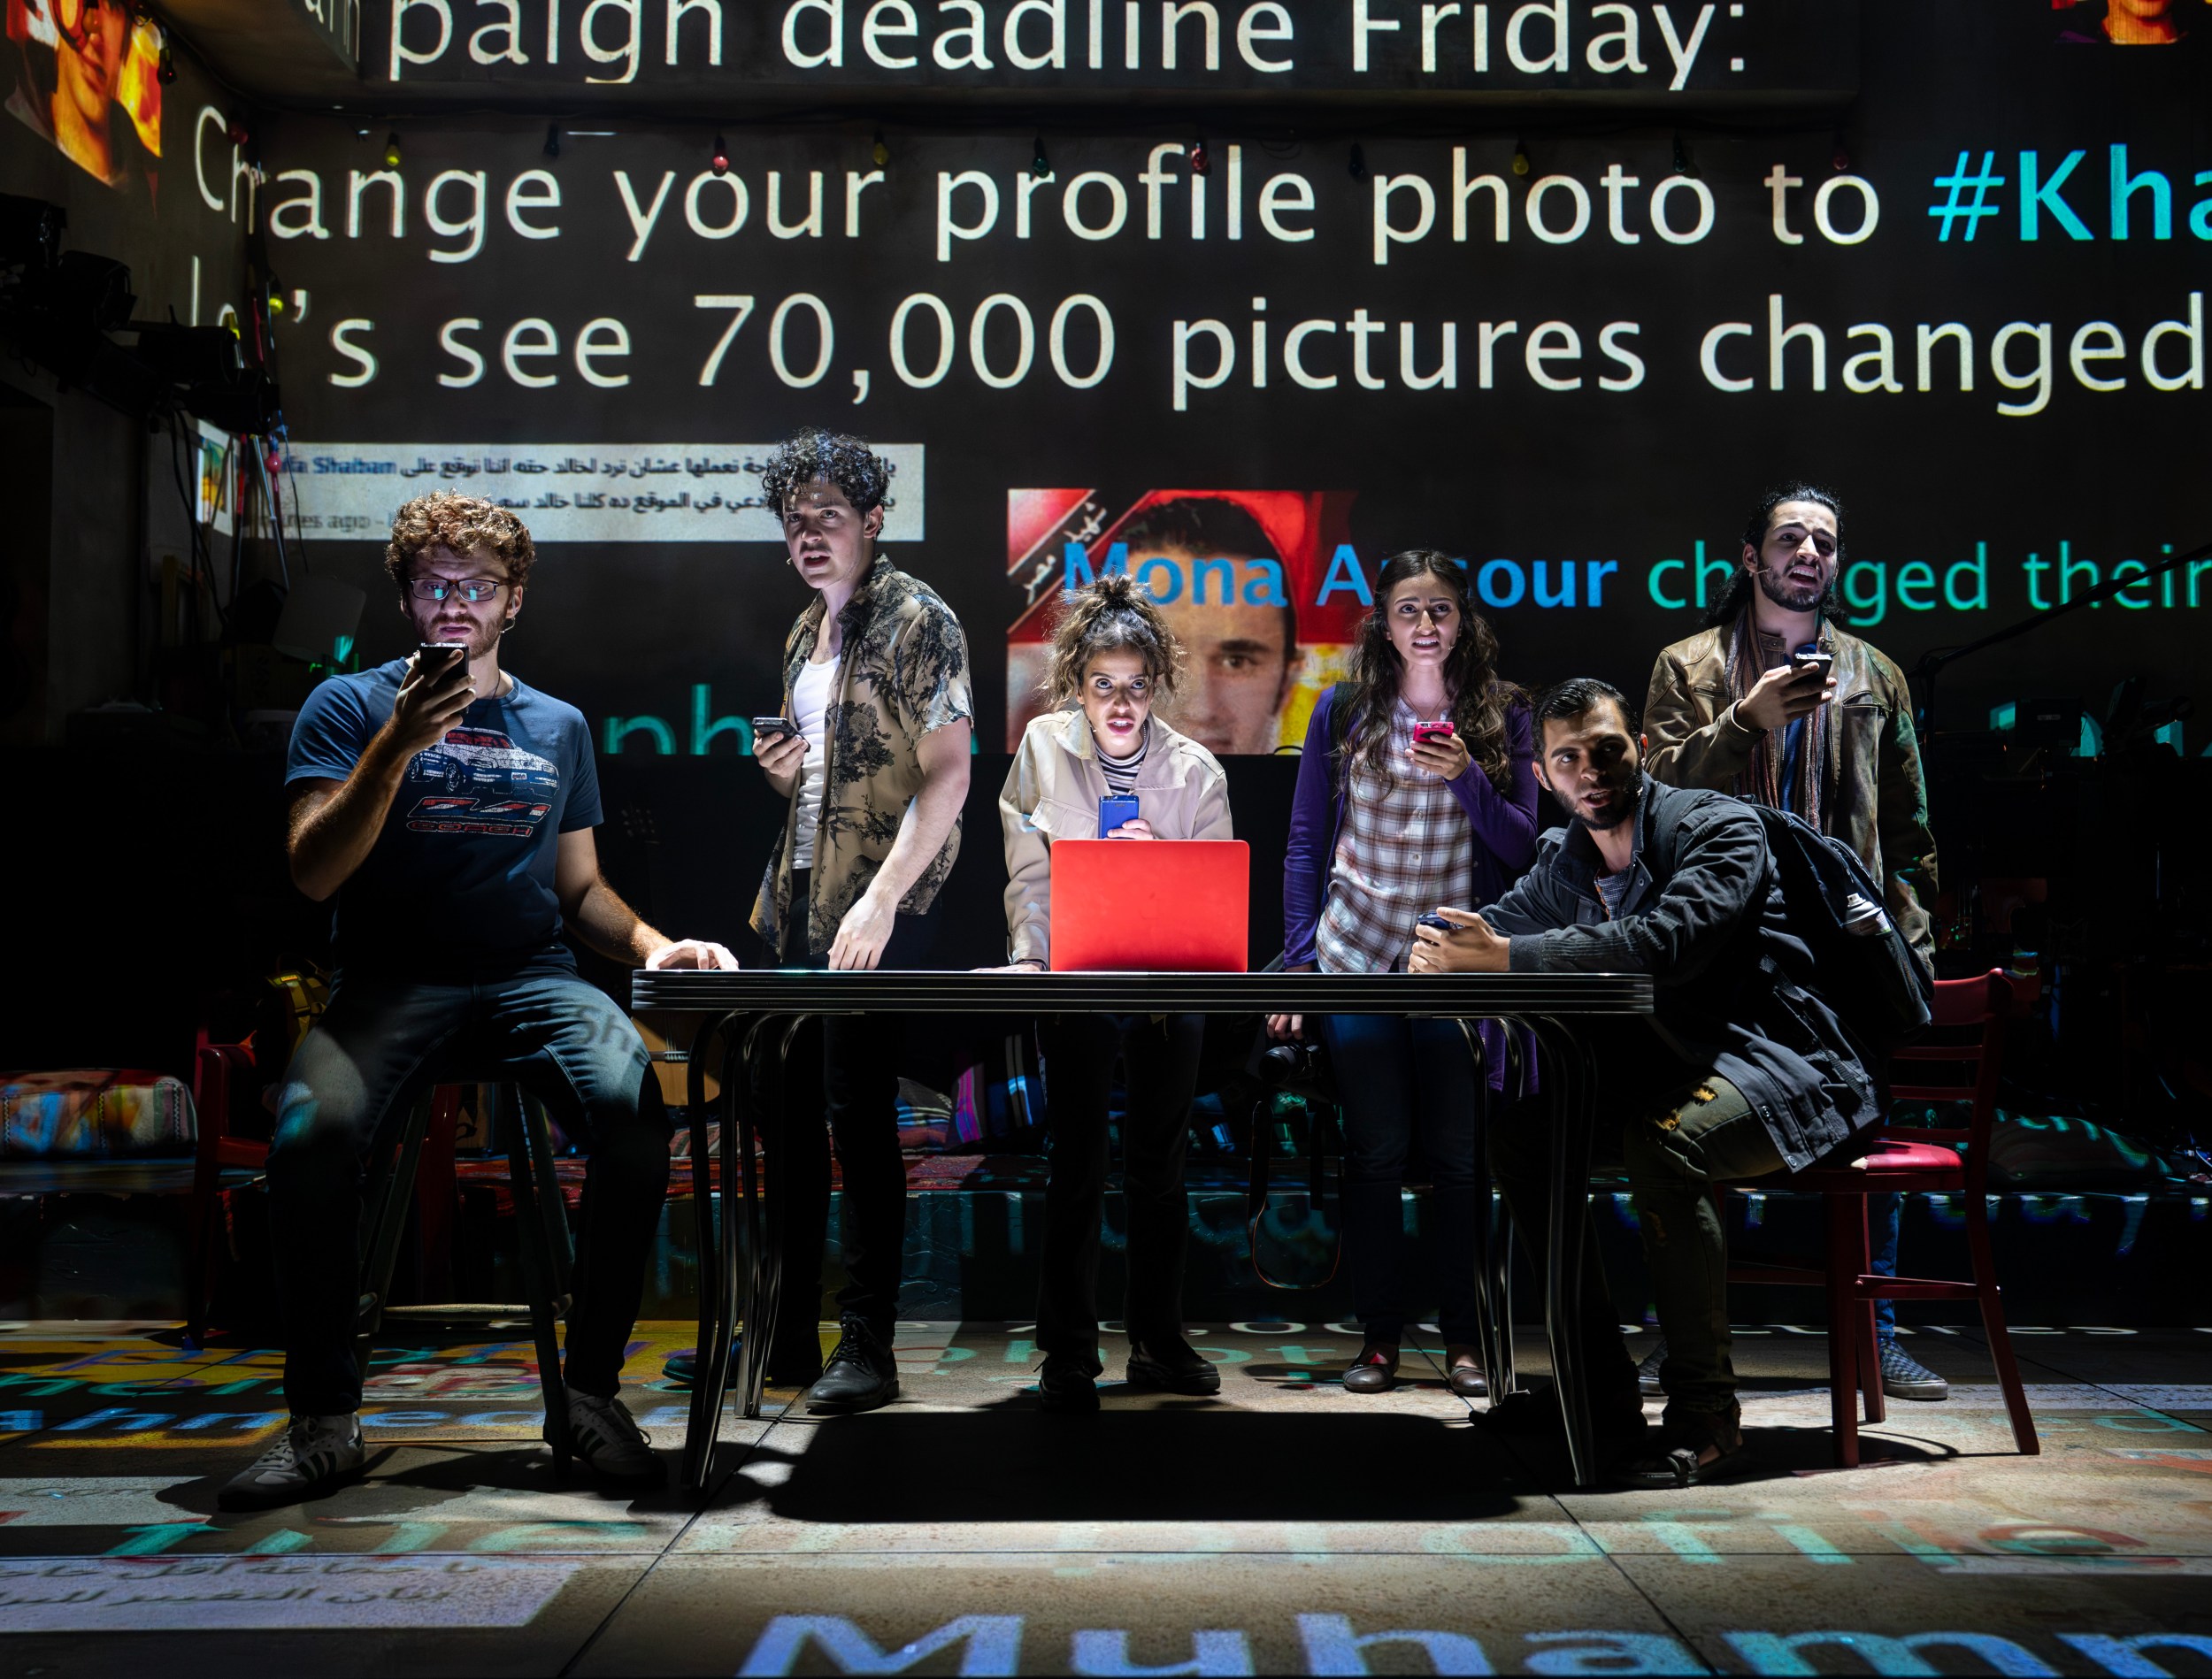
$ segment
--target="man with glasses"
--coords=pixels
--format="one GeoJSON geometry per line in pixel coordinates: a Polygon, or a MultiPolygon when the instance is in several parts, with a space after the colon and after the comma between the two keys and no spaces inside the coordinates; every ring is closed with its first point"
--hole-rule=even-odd
{"type": "Polygon", "coordinates": [[[572,1449],[596,1472],[623,1483],[659,1484],[663,1468],[618,1399],[620,1372],[666,1187],[670,1128],[642,1043],[623,1009],[579,975],[565,929],[613,959],[654,967],[735,967],[721,945],[669,939],[642,922],[601,876],[592,830],[602,817],[589,731],[582,714],[501,670],[501,640],[519,614],[534,556],[531,536],[515,516],[484,501],[439,491],[400,509],[385,558],[403,616],[423,645],[460,648],[439,662],[424,652],[321,684],[301,713],[289,746],[288,862],[301,891],[334,904],[332,1001],[286,1070],[267,1173],[291,1418],[283,1437],[220,1491],[225,1509],[265,1508],[319,1495],[364,1465],[356,1362],[363,1152],[425,1088],[444,1078],[517,1081],[535,1093],[589,1157],[565,1368],[572,1449]]]}

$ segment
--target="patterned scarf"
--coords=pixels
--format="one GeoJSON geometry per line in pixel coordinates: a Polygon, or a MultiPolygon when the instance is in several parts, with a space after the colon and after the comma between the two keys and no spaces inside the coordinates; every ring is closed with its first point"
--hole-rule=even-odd
{"type": "MultiPolygon", "coordinates": [[[[1830,705],[1824,702],[1804,718],[1793,803],[1786,807],[1781,792],[1787,727],[1761,733],[1752,748],[1749,763],[1731,790],[1738,795],[1776,808],[1789,808],[1823,832],[1827,832],[1828,793],[1832,761],[1830,741],[1830,705]]],[[[1766,671],[1752,609],[1747,605],[1732,632],[1727,665],[1732,698],[1740,702],[1766,671]]]]}

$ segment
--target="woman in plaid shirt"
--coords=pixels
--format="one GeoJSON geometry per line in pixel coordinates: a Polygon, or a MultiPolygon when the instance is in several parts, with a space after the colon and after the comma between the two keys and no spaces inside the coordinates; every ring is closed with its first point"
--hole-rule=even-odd
{"type": "MultiPolygon", "coordinates": [[[[1386,563],[1354,654],[1352,678],[1323,694],[1310,721],[1293,810],[1285,876],[1286,968],[1337,972],[1404,970],[1417,917],[1442,905],[1494,901],[1529,865],[1535,851],[1537,794],[1529,708],[1520,690],[1496,675],[1496,637],[1472,605],[1465,568],[1440,551],[1416,548],[1386,563]]],[[[1394,1386],[1406,1315],[1401,1197],[1414,1141],[1430,1172],[1440,1315],[1451,1388],[1470,1397],[1486,1391],[1478,1353],[1476,1230],[1480,1181],[1474,1153],[1474,1068],[1454,1022],[1377,1016],[1327,1016],[1315,1023],[1330,1053],[1345,1116],[1345,1244],[1365,1344],[1344,1377],[1348,1390],[1379,1393],[1394,1386]]],[[[1491,1083],[1503,1087],[1503,1034],[1485,1025],[1491,1083]]],[[[1303,1035],[1301,1017],[1278,1015],[1268,1024],[1277,1037],[1303,1035]]]]}

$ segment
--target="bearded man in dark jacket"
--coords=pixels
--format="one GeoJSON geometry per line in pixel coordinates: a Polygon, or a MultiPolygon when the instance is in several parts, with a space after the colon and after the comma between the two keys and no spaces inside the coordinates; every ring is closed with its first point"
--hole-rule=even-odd
{"type": "MultiPolygon", "coordinates": [[[[1658,1452],[1643,1455],[1641,1401],[1594,1240],[1586,1223],[1579,1322],[1597,1430],[1627,1484],[1673,1486],[1720,1478],[1739,1467],[1743,1445],[1730,1346],[1724,1234],[1710,1184],[1804,1168],[1839,1152],[1882,1114],[1878,1091],[1832,1010],[1811,990],[1811,953],[1792,930],[1760,816],[1734,796],[1665,786],[1648,777],[1630,702],[1609,684],[1581,678],[1553,688],[1536,705],[1538,776],[1571,814],[1569,825],[1542,835],[1533,867],[1504,897],[1479,912],[1445,910],[1451,932],[1424,926],[1409,965],[1414,971],[1636,972],[1653,976],[1655,1009],[1650,1020],[1622,1023],[1598,1048],[1600,1114],[1617,1118],[1669,1358],[1663,1377],[1668,1401],[1658,1452]]],[[[1540,1108],[1523,1103],[1492,1127],[1492,1169],[1534,1253],[1546,1252],[1548,1146],[1540,1108]]],[[[1501,1426],[1521,1425],[1549,1407],[1507,1403],[1501,1426]]]]}

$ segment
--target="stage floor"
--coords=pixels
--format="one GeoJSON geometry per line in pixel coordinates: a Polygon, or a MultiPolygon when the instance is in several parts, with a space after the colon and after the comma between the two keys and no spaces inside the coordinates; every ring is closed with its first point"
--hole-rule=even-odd
{"type": "MultiPolygon", "coordinates": [[[[1737,1341],[1757,1469],[1737,1484],[1671,1494],[1568,1491],[1556,1452],[1497,1441],[1426,1371],[1388,1397],[1348,1397],[1332,1376],[1357,1343],[1339,1326],[1263,1322],[1198,1330],[1226,1378],[1217,1402],[1134,1394],[1110,1383],[1095,1419],[1040,1415],[1024,1325],[911,1323],[899,1334],[905,1399],[864,1417],[725,1422],[717,1492],[705,1510],[556,1484],[541,1446],[528,1339],[391,1347],[371,1384],[367,1477],[313,1506],[243,1518],[216,1514],[215,1489],[275,1430],[278,1359],[250,1346],[180,1353],[170,1331],[122,1324],[12,1324],[0,1337],[0,1635],[7,1672],[74,1675],[267,1672],[534,1674],[1331,1672],[2212,1674],[2212,1330],[2041,1331],[2017,1337],[2045,1453],[2018,1459],[1977,1339],[1923,1331],[1909,1345],[1955,1384],[1946,1404],[1893,1403],[1859,1471],[1831,1471],[1821,1335],[1773,1325],[1737,1341]]],[[[688,1325],[641,1327],[626,1398],[673,1461],[686,1402],[657,1377],[688,1325]]],[[[1523,1335],[1524,1373],[1541,1371],[1540,1338],[1523,1335]]]]}

